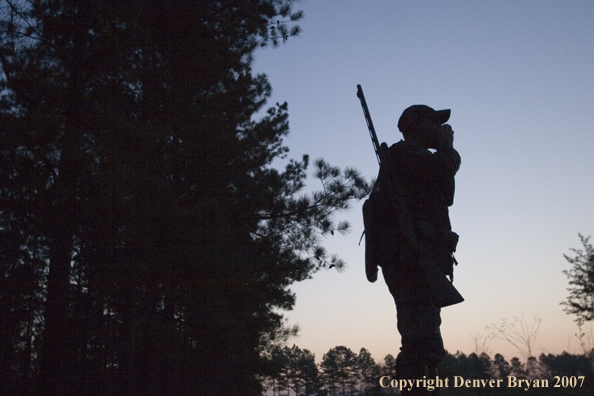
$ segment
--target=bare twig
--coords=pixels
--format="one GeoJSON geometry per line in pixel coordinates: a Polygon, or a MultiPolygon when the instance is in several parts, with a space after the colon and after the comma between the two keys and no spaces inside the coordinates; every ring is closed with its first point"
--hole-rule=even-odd
{"type": "Polygon", "coordinates": [[[529,358],[533,356],[533,347],[535,343],[541,323],[541,319],[537,316],[534,317],[531,325],[524,323],[524,314],[520,317],[514,317],[512,323],[508,322],[506,318],[502,319],[501,325],[495,325],[487,326],[486,329],[492,339],[501,339],[513,345],[524,357],[529,358]]]}

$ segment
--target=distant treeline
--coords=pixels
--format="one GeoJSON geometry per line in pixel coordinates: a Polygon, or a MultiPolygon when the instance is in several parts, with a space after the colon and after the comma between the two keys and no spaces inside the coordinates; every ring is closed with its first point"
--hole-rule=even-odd
{"type": "MultiPolygon", "coordinates": [[[[564,352],[558,355],[542,354],[538,357],[530,357],[524,362],[515,357],[508,361],[500,354],[495,354],[494,358],[485,353],[480,354],[448,353],[439,367],[439,377],[442,381],[440,395],[464,396],[483,395],[592,395],[594,386],[593,369],[594,349],[588,354],[575,355],[564,352]]],[[[268,357],[274,374],[261,379],[268,395],[304,395],[327,396],[342,395],[396,395],[401,385],[395,379],[395,357],[389,354],[379,363],[374,360],[367,349],[361,348],[358,354],[344,346],[338,346],[331,349],[324,355],[321,363],[316,364],[314,354],[307,350],[294,345],[270,349],[268,357]]],[[[435,390],[435,378],[428,378],[427,382],[419,384],[431,391],[435,390]]]]}

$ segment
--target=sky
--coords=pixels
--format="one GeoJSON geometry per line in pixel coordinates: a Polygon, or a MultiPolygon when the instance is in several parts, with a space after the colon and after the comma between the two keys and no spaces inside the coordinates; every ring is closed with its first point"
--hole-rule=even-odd
{"type": "MultiPolygon", "coordinates": [[[[594,2],[537,0],[513,1],[433,0],[304,0],[295,5],[304,12],[301,35],[280,46],[257,51],[253,71],[267,75],[274,91],[269,104],[288,102],[291,132],[285,142],[293,159],[308,153],[311,159],[322,157],[335,166],[357,168],[368,180],[377,175],[378,167],[356,91],[357,83],[363,87],[379,140],[393,144],[402,138],[396,126],[403,109],[413,104],[426,104],[436,109],[452,109],[450,121],[455,133],[454,145],[461,155],[463,163],[456,177],[456,197],[450,213],[453,230],[460,234],[454,284],[465,299],[463,303],[442,309],[442,334],[447,351],[469,353],[476,351],[474,339],[488,334],[486,327],[519,317],[529,326],[537,316],[541,322],[533,353],[580,353],[574,317],[566,314],[560,304],[568,297],[568,280],[562,271],[571,268],[563,256],[582,246],[577,234],[594,235],[594,23],[594,2]]],[[[329,349],[342,344],[357,353],[364,346],[379,363],[388,354],[397,355],[400,343],[393,300],[382,278],[371,285],[364,276],[364,243],[357,245],[363,229],[360,201],[348,213],[339,213],[336,218],[351,222],[352,233],[324,238],[324,246],[348,262],[345,273],[322,270],[308,280],[290,286],[296,297],[295,309],[285,313],[289,323],[300,325],[300,335],[289,342],[314,352],[318,363],[329,349]]],[[[493,340],[486,345],[490,354],[501,353],[508,359],[521,354],[505,341],[493,340]]],[[[320,188],[319,181],[308,177],[309,188],[320,188]]]]}

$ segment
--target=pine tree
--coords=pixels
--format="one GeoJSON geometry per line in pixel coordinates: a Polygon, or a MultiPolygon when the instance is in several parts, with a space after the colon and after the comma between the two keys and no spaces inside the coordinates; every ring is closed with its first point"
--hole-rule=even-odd
{"type": "Polygon", "coordinates": [[[331,349],[324,355],[320,366],[322,373],[322,380],[325,386],[330,395],[346,394],[346,392],[352,393],[359,380],[359,373],[357,369],[357,355],[351,350],[344,346],[338,346],[331,349]]]}
{"type": "Polygon", "coordinates": [[[46,395],[153,394],[259,394],[261,387],[256,375],[266,370],[263,354],[273,333],[282,329],[281,309],[290,309],[296,299],[287,286],[309,277],[322,267],[341,266],[340,258],[325,253],[318,236],[348,230],[348,224],[334,221],[334,213],[367,194],[368,184],[352,169],[341,170],[319,159],[314,162],[323,190],[301,196],[310,159],[290,160],[284,169],[276,169],[271,163],[288,155],[282,140],[289,132],[287,103],[264,109],[272,90],[265,76],[252,73],[253,53],[262,46],[279,44],[300,31],[294,24],[303,14],[292,10],[292,1],[268,0],[189,1],[37,0],[30,2],[8,1],[2,10],[0,59],[4,74],[0,119],[1,209],[3,292],[0,302],[1,313],[21,312],[0,325],[0,365],[5,389],[46,395]]]}
{"type": "Polygon", "coordinates": [[[374,360],[368,350],[362,347],[357,357],[357,367],[361,381],[362,390],[362,394],[366,394],[367,392],[378,391],[380,374],[380,368],[374,360]]]}

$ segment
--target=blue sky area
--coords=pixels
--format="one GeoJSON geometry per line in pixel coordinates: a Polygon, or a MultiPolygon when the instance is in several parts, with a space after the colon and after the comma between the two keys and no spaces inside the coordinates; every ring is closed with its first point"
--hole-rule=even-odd
{"type": "MultiPolygon", "coordinates": [[[[528,325],[536,314],[542,321],[534,353],[580,352],[573,317],[566,315],[559,303],[567,297],[568,281],[561,271],[570,267],[562,256],[581,246],[577,234],[594,235],[594,23],[594,1],[488,1],[310,0],[295,4],[305,12],[300,36],[275,49],[257,51],[254,71],[267,74],[274,90],[271,104],[288,101],[291,133],[286,140],[292,159],[308,153],[312,159],[322,157],[334,165],[356,167],[369,179],[377,174],[377,164],[356,92],[356,84],[362,84],[380,141],[395,142],[402,138],[395,125],[402,111],[411,104],[426,104],[436,109],[452,108],[451,124],[455,132],[455,145],[462,157],[462,165],[456,179],[456,200],[450,212],[453,228],[461,237],[456,256],[460,264],[455,271],[455,284],[467,301],[442,311],[442,333],[447,351],[474,352],[473,335],[486,334],[485,327],[523,314],[528,325]]],[[[291,342],[315,352],[318,362],[331,347],[343,344],[356,352],[365,346],[378,361],[398,351],[400,339],[396,329],[395,305],[382,279],[371,285],[364,277],[364,247],[357,244],[362,231],[361,203],[340,217],[352,222],[351,234],[326,238],[325,246],[348,261],[347,272],[320,271],[311,279],[291,286],[297,297],[296,309],[286,314],[291,324],[300,324],[300,336],[291,342]]],[[[489,351],[511,357],[519,354],[504,341],[492,341],[489,351]]],[[[311,188],[319,187],[311,177],[311,188]]]]}

